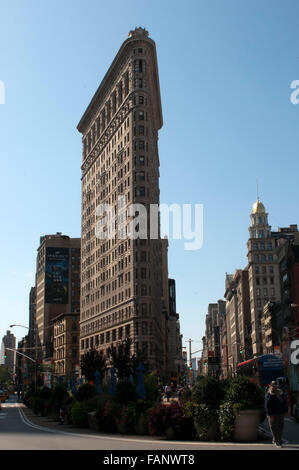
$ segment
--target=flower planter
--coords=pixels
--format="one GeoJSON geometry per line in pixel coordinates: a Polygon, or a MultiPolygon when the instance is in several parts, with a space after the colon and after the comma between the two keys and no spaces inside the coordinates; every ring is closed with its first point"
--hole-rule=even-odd
{"type": "Polygon", "coordinates": [[[241,442],[252,442],[257,441],[258,437],[259,425],[261,419],[262,411],[260,410],[241,410],[236,413],[235,426],[233,436],[234,441],[241,442]]]}

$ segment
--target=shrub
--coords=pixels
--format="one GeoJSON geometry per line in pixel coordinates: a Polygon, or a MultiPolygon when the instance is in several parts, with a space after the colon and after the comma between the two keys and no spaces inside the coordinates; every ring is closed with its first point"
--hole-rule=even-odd
{"type": "Polygon", "coordinates": [[[226,402],[220,405],[219,416],[219,428],[222,440],[231,441],[233,437],[234,428],[235,424],[235,414],[232,403],[228,402],[226,402]]]}
{"type": "Polygon", "coordinates": [[[183,429],[183,411],[178,403],[172,403],[169,405],[159,404],[150,410],[149,415],[149,424],[150,434],[153,436],[166,436],[170,428],[174,432],[172,437],[181,438],[184,436],[183,429]]]}
{"type": "Polygon", "coordinates": [[[179,398],[179,402],[182,404],[189,402],[192,400],[192,393],[190,388],[184,387],[181,393],[179,398]]]}
{"type": "Polygon", "coordinates": [[[76,396],[76,401],[83,402],[89,399],[94,397],[96,395],[96,391],[94,386],[89,384],[82,384],[78,389],[76,396]]]}
{"type": "Polygon", "coordinates": [[[204,403],[201,403],[194,408],[193,417],[197,438],[200,440],[212,440],[216,438],[218,433],[217,422],[217,411],[213,408],[204,403]]]}
{"type": "Polygon", "coordinates": [[[40,391],[39,389],[38,395],[41,399],[45,401],[50,399],[52,395],[52,391],[51,389],[47,387],[43,387],[40,391]]]}
{"type": "Polygon", "coordinates": [[[33,406],[34,398],[31,396],[30,396],[25,399],[27,400],[24,400],[25,405],[29,408],[33,408],[33,406]]]}
{"type": "Polygon", "coordinates": [[[33,399],[33,410],[35,414],[42,414],[44,407],[44,403],[43,399],[38,396],[35,396],[33,399]]]}
{"type": "Polygon", "coordinates": [[[74,402],[71,408],[71,415],[72,423],[75,425],[82,426],[84,427],[88,426],[88,419],[87,412],[88,414],[88,409],[85,403],[81,402],[74,402]]]}
{"type": "Polygon", "coordinates": [[[161,394],[159,387],[159,380],[157,376],[153,373],[148,373],[144,375],[144,385],[146,393],[145,398],[148,403],[149,408],[159,401],[161,394]]]}
{"type": "MultiPolygon", "coordinates": [[[[103,400],[103,399],[102,395],[98,395],[98,394],[94,396],[85,401],[89,411],[94,411],[98,409],[100,407],[103,400]]],[[[106,401],[106,397],[104,400],[106,401]]]]}
{"type": "Polygon", "coordinates": [[[205,404],[212,409],[219,409],[220,403],[224,395],[223,389],[219,380],[213,377],[202,377],[198,380],[197,384],[193,387],[191,392],[193,401],[197,404],[205,404]]]}
{"type": "Polygon", "coordinates": [[[117,427],[116,420],[119,415],[119,407],[113,400],[106,399],[106,401],[101,403],[103,404],[97,409],[96,413],[99,429],[105,432],[114,433],[112,432],[117,432],[117,427]]]}
{"type": "Polygon", "coordinates": [[[56,385],[54,389],[53,390],[51,397],[51,411],[55,413],[59,413],[60,408],[69,398],[69,394],[68,394],[66,386],[62,385],[56,385]]]}
{"type": "Polygon", "coordinates": [[[264,409],[264,395],[262,391],[259,386],[252,382],[251,382],[249,378],[244,376],[237,376],[232,379],[228,388],[225,395],[225,401],[231,403],[233,407],[234,411],[242,410],[247,409],[264,409]]]}
{"type": "Polygon", "coordinates": [[[185,402],[181,405],[183,410],[184,415],[183,418],[183,429],[184,439],[187,440],[192,440],[194,439],[196,435],[196,431],[194,425],[194,416],[197,406],[193,402],[189,401],[185,402]]]}
{"type": "Polygon", "coordinates": [[[136,408],[135,406],[131,404],[132,405],[124,405],[121,409],[120,415],[116,420],[117,427],[119,431],[120,432],[124,434],[131,434],[135,432],[135,425],[137,421],[137,415],[136,408]]]}
{"type": "Polygon", "coordinates": [[[114,398],[115,402],[120,404],[122,405],[126,405],[130,403],[138,401],[138,397],[135,385],[129,381],[124,380],[117,383],[116,385],[114,398]]]}

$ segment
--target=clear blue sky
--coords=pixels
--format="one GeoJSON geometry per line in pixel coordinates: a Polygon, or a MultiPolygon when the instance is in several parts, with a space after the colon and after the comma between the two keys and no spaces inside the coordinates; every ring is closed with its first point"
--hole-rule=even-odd
{"type": "MultiPolygon", "coordinates": [[[[177,310],[180,315],[183,340],[194,339],[193,350],[201,348],[208,303],[223,299],[225,274],[246,266],[246,245],[251,207],[256,198],[256,179],[273,228],[299,222],[298,205],[298,151],[299,107],[290,103],[291,82],[299,78],[298,1],[291,1],[187,0],[183,2],[172,0],[133,0],[108,2],[100,0],[51,0],[12,0],[1,4],[0,31],[0,80],[5,83],[6,103],[0,106],[1,202],[1,255],[0,276],[1,296],[0,339],[5,334],[10,323],[28,324],[28,301],[30,288],[34,283],[36,252],[40,236],[59,231],[74,237],[80,236],[80,190],[81,138],[75,127],[130,29],[141,26],[148,30],[157,47],[164,124],[159,137],[161,203],[204,204],[204,246],[198,252],[184,251],[182,242],[171,241],[169,251],[169,276],[175,278],[177,290],[177,310]]],[[[27,332],[20,328],[13,331],[19,340],[27,332]]]]}

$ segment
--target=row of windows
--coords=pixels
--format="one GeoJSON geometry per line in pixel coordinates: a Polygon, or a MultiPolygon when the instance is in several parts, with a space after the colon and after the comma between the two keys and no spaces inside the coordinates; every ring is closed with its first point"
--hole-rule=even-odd
{"type": "Polygon", "coordinates": [[[263,250],[267,249],[268,250],[272,250],[272,242],[266,242],[268,243],[263,242],[259,243],[254,242],[253,245],[253,250],[263,250]]]}
{"type": "MultiPolygon", "coordinates": [[[[131,305],[125,308],[108,315],[104,317],[82,326],[81,331],[81,337],[95,330],[101,329],[110,326],[116,322],[122,322],[129,319],[131,315],[131,305]]],[[[82,312],[82,320],[88,319],[93,316],[96,312],[94,307],[92,307],[85,312],[82,312]]]]}
{"type": "Polygon", "coordinates": [[[253,257],[253,260],[256,262],[263,261],[261,262],[265,261],[269,261],[272,262],[273,260],[273,254],[262,254],[258,255],[256,253],[253,257]]]}
{"type": "Polygon", "coordinates": [[[269,279],[266,277],[258,278],[260,277],[256,278],[256,285],[267,284],[268,284],[268,280],[270,284],[274,284],[274,277],[270,277],[269,279]]]}
{"type": "Polygon", "coordinates": [[[108,331],[92,337],[84,339],[81,340],[81,350],[92,348],[101,345],[109,343],[112,341],[121,340],[125,338],[123,337],[129,337],[130,333],[130,325],[126,325],[125,327],[121,327],[113,329],[112,331],[108,331]]]}
{"type": "Polygon", "coordinates": [[[266,274],[268,272],[269,274],[273,274],[274,272],[274,267],[272,266],[255,266],[255,274],[266,274]]]}
{"type": "MultiPolygon", "coordinates": [[[[271,289],[265,288],[263,288],[263,296],[268,296],[268,291],[271,297],[274,297],[275,295],[275,288],[269,288],[271,289]]],[[[261,288],[257,288],[256,290],[256,294],[259,298],[261,295],[262,290],[261,288]]]]}
{"type": "Polygon", "coordinates": [[[251,228],[252,238],[268,238],[270,235],[269,231],[265,230],[252,230],[251,228]]]}

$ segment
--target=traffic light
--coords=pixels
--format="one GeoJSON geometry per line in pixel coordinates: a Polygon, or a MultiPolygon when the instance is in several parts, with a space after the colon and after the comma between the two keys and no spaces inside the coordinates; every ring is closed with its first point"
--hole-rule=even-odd
{"type": "Polygon", "coordinates": [[[240,354],[242,355],[244,351],[243,352],[243,348],[240,344],[239,351],[240,349],[240,354]]]}
{"type": "Polygon", "coordinates": [[[5,349],[4,354],[3,358],[4,357],[5,360],[7,357],[7,352],[5,349]]]}

